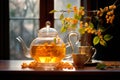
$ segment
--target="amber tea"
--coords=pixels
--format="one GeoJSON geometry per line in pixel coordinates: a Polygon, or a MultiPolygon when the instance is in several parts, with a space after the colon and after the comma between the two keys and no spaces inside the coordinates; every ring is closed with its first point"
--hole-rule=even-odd
{"type": "Polygon", "coordinates": [[[31,50],[31,54],[32,58],[41,63],[54,63],[59,62],[65,57],[66,49],[65,44],[57,44],[53,43],[47,44],[49,43],[43,43],[45,44],[41,44],[36,46],[32,46],[31,50]]]}

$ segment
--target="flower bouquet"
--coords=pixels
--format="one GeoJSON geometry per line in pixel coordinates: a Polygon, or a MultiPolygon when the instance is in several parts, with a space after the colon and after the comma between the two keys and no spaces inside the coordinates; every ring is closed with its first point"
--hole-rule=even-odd
{"type": "Polygon", "coordinates": [[[113,36],[105,32],[112,26],[112,22],[113,23],[115,17],[114,12],[114,11],[116,8],[115,2],[114,4],[107,6],[103,8],[101,8],[98,10],[89,11],[85,10],[84,6],[76,7],[78,6],[73,6],[70,4],[69,4],[66,6],[67,10],[63,10],[59,11],[55,10],[51,10],[50,13],[58,12],[62,12],[62,14],[60,16],[61,24],[62,22],[61,32],[66,32],[67,30],[76,29],[77,29],[80,34],[82,35],[86,33],[94,35],[93,40],[92,40],[94,45],[101,44],[99,45],[106,46],[107,43],[106,42],[113,38],[113,36]],[[68,14],[68,16],[66,17],[64,16],[64,12],[67,12],[68,14]],[[69,15],[72,11],[73,12],[73,16],[71,17],[69,17],[69,15]],[[89,12],[93,12],[92,13],[93,16],[91,16],[91,13],[89,16],[89,12]],[[94,16],[93,14],[94,12],[95,14],[94,16]]]}

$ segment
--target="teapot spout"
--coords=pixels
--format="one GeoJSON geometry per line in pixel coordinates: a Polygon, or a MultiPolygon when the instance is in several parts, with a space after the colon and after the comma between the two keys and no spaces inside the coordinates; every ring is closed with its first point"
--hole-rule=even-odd
{"type": "Polygon", "coordinates": [[[17,39],[19,41],[22,47],[25,57],[30,58],[31,58],[30,54],[30,50],[26,45],[23,39],[19,36],[15,39],[17,39]]]}

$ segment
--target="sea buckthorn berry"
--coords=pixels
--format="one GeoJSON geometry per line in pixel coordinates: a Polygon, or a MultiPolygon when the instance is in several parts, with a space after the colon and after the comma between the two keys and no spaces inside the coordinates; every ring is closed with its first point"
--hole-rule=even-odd
{"type": "Polygon", "coordinates": [[[22,65],[22,68],[27,68],[28,66],[28,64],[26,63],[22,63],[21,67],[22,65]]]}
{"type": "Polygon", "coordinates": [[[105,7],[104,10],[105,11],[107,12],[109,9],[108,7],[105,7]]]}
{"type": "Polygon", "coordinates": [[[116,9],[116,5],[113,5],[113,9],[116,9]]]}

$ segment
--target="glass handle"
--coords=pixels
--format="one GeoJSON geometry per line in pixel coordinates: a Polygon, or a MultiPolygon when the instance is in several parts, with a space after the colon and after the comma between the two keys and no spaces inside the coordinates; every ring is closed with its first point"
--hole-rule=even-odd
{"type": "Polygon", "coordinates": [[[76,45],[79,41],[79,37],[80,39],[79,33],[75,32],[76,31],[71,31],[68,35],[68,42],[70,45],[73,53],[74,51],[74,44],[73,46],[72,42],[70,38],[73,36],[76,36],[77,39],[75,43],[76,45]]]}
{"type": "Polygon", "coordinates": [[[93,59],[97,52],[97,49],[93,47],[92,48],[93,52],[94,51],[92,56],[92,60],[93,59]]]}

